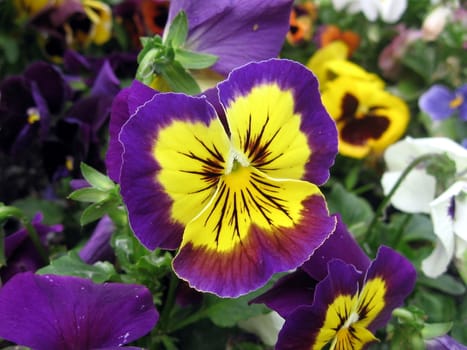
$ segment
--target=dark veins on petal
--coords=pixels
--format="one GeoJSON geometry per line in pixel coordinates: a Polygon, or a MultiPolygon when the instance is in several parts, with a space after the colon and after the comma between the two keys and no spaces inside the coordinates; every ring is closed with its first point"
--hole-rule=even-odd
{"type": "Polygon", "coordinates": [[[223,230],[225,223],[232,228],[232,240],[236,237],[241,241],[241,236],[239,220],[245,220],[247,216],[249,221],[252,222],[252,211],[255,210],[260,213],[267,222],[272,226],[274,225],[273,215],[273,211],[277,210],[281,212],[292,221],[293,219],[290,215],[286,206],[283,204],[284,200],[275,195],[280,186],[265,181],[259,176],[254,173],[251,173],[248,185],[239,190],[233,190],[223,181],[221,182],[217,198],[212,207],[205,221],[205,226],[208,226],[208,221],[212,219],[217,220],[215,227],[215,236],[214,241],[219,244],[220,235],[223,230]],[[220,216],[213,218],[216,208],[220,208],[220,216]]]}
{"type": "Polygon", "coordinates": [[[378,115],[378,111],[384,111],[385,107],[379,106],[375,106],[371,107],[366,115],[361,116],[358,119],[356,114],[358,107],[358,99],[354,96],[348,93],[345,93],[342,103],[342,116],[336,121],[339,123],[345,123],[341,130],[341,138],[348,143],[356,145],[364,145],[370,139],[379,139],[389,126],[390,122],[388,118],[382,115],[378,115]]]}
{"type": "Polygon", "coordinates": [[[245,137],[243,148],[244,152],[252,164],[252,165],[261,170],[276,170],[276,168],[264,168],[268,165],[283,155],[283,153],[280,153],[274,157],[270,157],[271,153],[270,146],[281,129],[277,129],[273,135],[267,140],[263,139],[265,138],[264,134],[267,127],[270,119],[268,114],[265,122],[262,127],[259,134],[255,136],[252,135],[252,117],[250,113],[248,123],[248,128],[245,137]]]}

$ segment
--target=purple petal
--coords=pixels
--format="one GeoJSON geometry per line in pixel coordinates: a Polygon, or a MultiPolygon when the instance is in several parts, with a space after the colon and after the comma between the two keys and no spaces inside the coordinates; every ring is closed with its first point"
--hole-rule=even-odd
{"type": "Polygon", "coordinates": [[[80,251],[79,254],[80,258],[85,262],[89,264],[93,264],[98,261],[107,260],[111,257],[113,252],[112,248],[110,244],[110,239],[112,235],[115,230],[115,226],[110,218],[106,214],[99,222],[94,230],[93,234],[80,251]]]}
{"type": "Polygon", "coordinates": [[[206,1],[201,5],[195,2],[185,0],[183,1],[172,1],[170,5],[168,23],[170,23],[174,17],[180,10],[184,10],[187,15],[189,28],[186,49],[215,55],[219,57],[213,68],[217,72],[226,75],[234,68],[250,62],[276,57],[279,53],[289,27],[289,18],[292,4],[292,0],[279,0],[258,2],[246,1],[238,2],[234,5],[231,1],[218,1],[214,0],[206,1]],[[243,49],[248,42],[248,50],[243,49]]]}
{"type": "Polygon", "coordinates": [[[426,113],[434,120],[441,120],[445,119],[449,117],[454,113],[454,109],[449,106],[449,103],[456,97],[454,92],[453,92],[446,87],[442,85],[434,85],[420,97],[419,101],[419,105],[420,109],[426,113]]]}
{"type": "Polygon", "coordinates": [[[465,84],[456,90],[457,95],[458,94],[460,94],[463,99],[463,101],[461,105],[459,107],[459,116],[461,120],[467,121],[467,84],[465,84]]]}
{"type": "Polygon", "coordinates": [[[313,279],[320,280],[324,279],[327,274],[327,263],[333,259],[340,259],[349,264],[352,264],[358,271],[366,271],[370,264],[370,260],[358,244],[343,222],[340,214],[336,214],[337,221],[337,225],[335,230],[329,237],[312,255],[309,260],[302,265],[302,269],[308,273],[313,279]]]}
{"type": "Polygon", "coordinates": [[[64,78],[60,71],[50,64],[43,62],[35,62],[28,67],[25,72],[24,75],[27,79],[36,83],[41,94],[47,103],[48,109],[51,114],[56,114],[62,109],[67,99],[71,96],[71,92],[70,88],[66,83],[64,78]]]}
{"type": "Polygon", "coordinates": [[[437,337],[429,340],[425,340],[426,350],[467,350],[467,346],[461,344],[451,337],[447,335],[443,335],[445,336],[437,337]]]}
{"type": "Polygon", "coordinates": [[[149,332],[157,322],[158,314],[154,307],[151,294],[144,286],[115,283],[96,284],[89,280],[70,276],[36,275],[28,272],[17,275],[0,289],[0,337],[18,344],[40,350],[90,349],[120,346],[139,338],[149,332]]]}
{"type": "Polygon", "coordinates": [[[312,305],[314,296],[314,289],[317,282],[311,278],[307,273],[299,269],[298,270],[279,279],[268,291],[251,301],[251,303],[263,303],[273,310],[279,313],[283,318],[287,318],[290,313],[300,306],[312,305]]]}
{"type": "Polygon", "coordinates": [[[105,160],[109,177],[116,182],[119,182],[122,162],[123,147],[118,138],[122,127],[135,112],[138,107],[141,106],[152,98],[158,92],[135,80],[130,87],[124,89],[116,96],[112,105],[109,129],[109,144],[105,160]]]}
{"type": "MultiPolygon", "coordinates": [[[[300,116],[300,132],[306,135],[311,154],[306,164],[305,174],[301,178],[321,186],[329,177],[329,168],[333,165],[337,150],[337,132],[335,124],[322,104],[316,77],[305,67],[293,61],[272,59],[257,63],[251,63],[233,71],[226,80],[218,85],[220,100],[226,110],[241,96],[248,96],[254,88],[260,86],[277,84],[282,91],[292,91],[294,101],[293,112],[300,116]]],[[[275,110],[277,106],[272,102],[267,107],[271,110],[275,110]]],[[[270,148],[274,148],[274,141],[270,148]]],[[[270,176],[274,176],[271,172],[270,176]]]]}
{"type": "Polygon", "coordinates": [[[143,245],[150,249],[161,247],[169,249],[174,249],[180,244],[183,231],[183,225],[173,219],[171,213],[173,201],[157,180],[157,176],[161,169],[160,165],[153,155],[153,149],[160,130],[167,127],[174,121],[178,121],[208,124],[217,117],[213,108],[204,98],[195,98],[180,94],[167,93],[154,95],[152,99],[139,108],[123,127],[120,133],[120,140],[123,146],[123,160],[120,178],[122,196],[128,209],[130,224],[136,235],[143,245]]]}
{"type": "Polygon", "coordinates": [[[99,71],[99,72],[91,90],[91,95],[115,96],[120,90],[120,81],[119,81],[110,65],[108,60],[105,60],[99,71]]]}
{"type": "Polygon", "coordinates": [[[385,326],[391,317],[392,311],[403,303],[405,299],[412,291],[414,287],[416,278],[416,271],[412,264],[404,257],[389,247],[381,246],[374,261],[371,264],[365,278],[366,283],[375,278],[380,278],[384,281],[386,290],[384,297],[384,308],[379,314],[371,323],[368,328],[371,330],[375,330],[385,326]]]}

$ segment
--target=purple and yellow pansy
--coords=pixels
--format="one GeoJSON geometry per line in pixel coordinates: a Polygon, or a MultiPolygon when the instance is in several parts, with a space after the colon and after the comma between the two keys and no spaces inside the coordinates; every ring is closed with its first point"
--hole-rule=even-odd
{"type": "Polygon", "coordinates": [[[394,309],[400,306],[412,290],[414,286],[416,275],[415,269],[408,260],[390,248],[381,246],[375,259],[371,261],[362,250],[342,221],[340,215],[336,215],[337,223],[336,229],[320,247],[315,250],[309,260],[292,273],[279,279],[272,288],[252,301],[254,303],[263,303],[280,314],[285,319],[285,323],[279,334],[276,349],[315,350],[326,348],[334,350],[361,349],[378,338],[373,335],[376,330],[385,326],[389,320],[394,309]]]}
{"type": "Polygon", "coordinates": [[[318,187],[326,181],[337,150],[336,126],[322,105],[316,77],[302,65],[286,60],[272,59],[246,65],[231,72],[228,78],[203,96],[195,97],[173,93],[157,93],[136,83],[121,93],[114,104],[111,126],[111,143],[107,160],[110,175],[120,182],[123,199],[128,209],[130,224],[139,240],[148,248],[180,248],[172,264],[176,274],[196,289],[230,297],[241,295],[261,286],[276,272],[289,270],[301,265],[335,228],[335,218],[329,215],[325,200],[318,187]],[[118,135],[119,143],[115,141],[118,125],[123,125],[118,135]]]}

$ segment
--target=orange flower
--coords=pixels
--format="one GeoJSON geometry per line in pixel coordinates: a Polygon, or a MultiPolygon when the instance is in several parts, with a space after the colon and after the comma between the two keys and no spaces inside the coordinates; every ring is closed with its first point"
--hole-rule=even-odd
{"type": "Polygon", "coordinates": [[[292,45],[296,45],[302,42],[310,40],[312,36],[313,32],[313,23],[316,18],[317,14],[317,9],[315,5],[310,1],[306,1],[305,3],[299,4],[293,6],[290,16],[290,28],[287,34],[286,38],[288,42],[292,45]]]}
{"type": "Polygon", "coordinates": [[[341,29],[334,25],[326,25],[320,35],[319,42],[321,47],[327,46],[329,44],[334,41],[338,41],[338,40],[342,41],[347,45],[349,49],[348,54],[349,58],[358,47],[360,43],[360,36],[356,33],[352,31],[341,31],[341,29]]]}

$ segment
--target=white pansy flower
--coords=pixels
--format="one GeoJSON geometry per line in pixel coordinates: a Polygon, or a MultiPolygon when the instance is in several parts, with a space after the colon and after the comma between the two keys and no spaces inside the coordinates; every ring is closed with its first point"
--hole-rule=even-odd
{"type": "Polygon", "coordinates": [[[467,179],[465,178],[467,169],[467,149],[447,138],[428,138],[414,139],[409,137],[389,147],[386,151],[384,156],[388,171],[383,175],[382,184],[385,194],[389,193],[404,170],[413,160],[426,154],[446,154],[456,165],[457,179],[441,194],[436,193],[436,181],[435,177],[427,173],[425,168],[421,166],[414,168],[403,181],[392,197],[391,202],[394,207],[404,212],[413,213],[426,213],[431,215],[434,231],[437,237],[436,246],[431,255],[422,262],[422,270],[427,276],[436,277],[445,272],[449,263],[454,257],[462,259],[467,246],[467,179]]]}
{"type": "Polygon", "coordinates": [[[369,21],[376,21],[377,18],[381,18],[384,22],[393,23],[400,19],[400,18],[407,8],[407,0],[332,0],[332,3],[335,9],[339,11],[345,9],[347,12],[352,13],[362,12],[369,21]]]}

